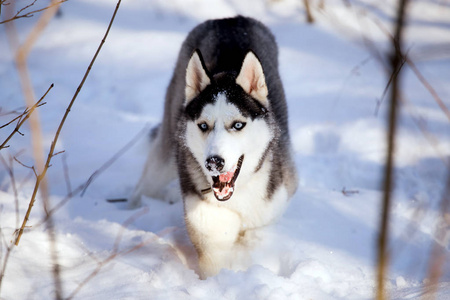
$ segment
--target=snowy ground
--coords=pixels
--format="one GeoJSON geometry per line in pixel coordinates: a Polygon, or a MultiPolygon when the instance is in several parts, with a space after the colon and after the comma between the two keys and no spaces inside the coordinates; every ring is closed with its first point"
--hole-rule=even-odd
{"type": "MultiPolygon", "coordinates": [[[[306,25],[302,1],[174,0],[129,0],[123,2],[109,37],[69,117],[56,148],[66,152],[55,157],[48,175],[53,206],[63,200],[68,191],[64,168],[65,161],[72,190],[83,183],[142,130],[158,123],[162,114],[164,95],[180,45],[189,30],[204,19],[242,14],[260,19],[273,30],[280,47],[280,68],[288,99],[291,132],[300,176],[300,187],[283,218],[277,223],[256,232],[251,266],[245,271],[222,270],[217,276],[201,281],[195,272],[196,257],[184,230],[181,202],[172,205],[149,199],[137,210],[126,210],[123,204],[108,203],[104,199],[128,196],[138,178],[145,160],[146,134],[89,186],[83,197],[76,196],[55,213],[59,262],[62,270],[63,291],[66,298],[74,292],[76,299],[369,299],[374,296],[375,250],[380,215],[381,181],[386,146],[384,140],[387,99],[377,108],[387,81],[384,66],[372,53],[387,50],[387,38],[380,26],[392,32],[390,23],[395,10],[391,1],[324,1],[325,10],[317,10],[317,1],[312,1],[317,22],[313,25],[306,25]]],[[[395,195],[392,210],[391,239],[391,260],[387,284],[393,299],[418,299],[424,296],[431,248],[435,247],[445,253],[437,299],[450,299],[450,223],[440,218],[439,203],[443,196],[450,155],[450,121],[410,69],[406,66],[403,80],[404,100],[399,129],[395,195]]],[[[46,98],[47,104],[39,109],[47,150],[59,122],[103,35],[116,3],[110,0],[70,0],[62,5],[62,17],[54,19],[38,41],[28,60],[29,68],[36,95],[41,96],[53,82],[55,87],[46,98]]],[[[446,104],[450,108],[450,5],[445,1],[417,1],[412,1],[407,46],[410,56],[446,104]]],[[[42,207],[38,201],[32,212],[27,232],[9,258],[0,295],[1,299],[48,299],[54,294],[48,238],[42,219],[42,207]]],[[[3,237],[2,266],[5,248],[22,219],[34,184],[27,169],[14,162],[15,178],[19,187],[19,216],[16,212],[13,187],[4,165],[0,165],[0,223],[3,237]]],[[[24,106],[19,78],[13,63],[4,25],[0,25],[0,107],[4,113],[24,106]]],[[[25,164],[32,165],[29,130],[23,127],[23,136],[16,135],[1,155],[7,160],[14,154],[25,164]]],[[[16,22],[22,40],[36,21],[36,17],[16,22]]],[[[12,131],[11,126],[0,130],[0,142],[12,131]]],[[[12,115],[1,115],[0,124],[6,123],[12,115]]]]}

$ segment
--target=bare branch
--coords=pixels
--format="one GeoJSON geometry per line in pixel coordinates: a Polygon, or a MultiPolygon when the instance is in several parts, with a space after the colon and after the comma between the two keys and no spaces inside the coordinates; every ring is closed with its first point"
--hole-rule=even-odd
{"type": "MultiPolygon", "coordinates": [[[[23,45],[19,45],[18,34],[13,21],[6,24],[6,30],[12,50],[16,53],[15,60],[26,102],[28,107],[33,107],[35,101],[35,97],[26,62],[27,56],[32,46],[40,34],[56,12],[59,4],[45,11],[41,16],[29,35],[27,37],[23,45]]],[[[31,167],[36,177],[36,184],[41,187],[41,192],[43,200],[44,210],[47,205],[48,199],[48,189],[45,178],[40,175],[44,168],[44,156],[42,144],[42,133],[40,128],[39,113],[28,114],[30,121],[31,137],[35,166],[31,167]]],[[[52,221],[49,221],[49,228],[48,232],[51,243],[51,250],[53,263],[55,267],[54,277],[55,281],[56,298],[61,298],[61,293],[59,275],[58,269],[59,265],[56,260],[55,238],[52,226],[51,228],[52,221]]],[[[35,199],[37,192],[36,188],[33,193],[32,199],[35,199]]],[[[26,226],[18,230],[17,237],[21,233],[26,226]]],[[[29,214],[25,217],[28,219],[29,214]]],[[[53,0],[52,3],[57,3],[53,0]]],[[[16,159],[16,161],[21,162],[16,159]]]]}
{"type": "Polygon", "coordinates": [[[390,107],[388,123],[389,128],[388,132],[387,141],[388,146],[384,178],[384,189],[382,215],[380,225],[380,230],[378,240],[378,251],[377,255],[378,261],[376,298],[379,300],[385,299],[385,279],[387,271],[388,261],[388,254],[387,249],[389,228],[389,215],[391,199],[391,193],[393,185],[393,173],[394,161],[395,141],[397,125],[398,110],[399,94],[400,94],[399,81],[401,67],[403,66],[404,56],[402,52],[402,38],[403,28],[405,23],[407,0],[400,0],[398,6],[396,26],[392,47],[391,60],[391,74],[395,75],[391,78],[391,92],[390,107]]]}
{"type": "Polygon", "coordinates": [[[57,152],[53,154],[53,158],[54,157],[63,153],[65,153],[65,150],[64,150],[57,152]]]}
{"type": "Polygon", "coordinates": [[[384,100],[392,84],[392,82],[397,76],[407,59],[402,56],[400,64],[401,64],[398,70],[393,71],[396,73],[391,73],[387,84],[386,85],[381,97],[377,102],[377,106],[376,108],[375,115],[377,115],[380,107],[384,100]]]}
{"type": "MultiPolygon", "coordinates": [[[[28,107],[33,106],[35,97],[33,88],[27,65],[27,57],[36,41],[45,28],[56,13],[61,2],[56,0],[52,0],[50,5],[40,17],[22,45],[19,45],[18,34],[13,22],[6,23],[7,32],[11,47],[16,54],[15,60],[25,97],[26,102],[28,107]]],[[[35,201],[39,189],[43,200],[42,204],[45,211],[48,211],[49,201],[49,189],[45,175],[49,165],[49,160],[44,165],[44,155],[42,143],[43,139],[39,117],[39,114],[36,113],[31,115],[30,122],[32,147],[37,173],[36,182],[24,220],[18,232],[15,243],[16,247],[28,221],[30,213],[35,201]]],[[[58,254],[56,250],[56,235],[54,229],[53,219],[50,217],[47,224],[49,226],[47,231],[50,243],[50,257],[52,261],[53,269],[53,275],[55,290],[55,299],[62,299],[63,294],[60,274],[60,266],[58,262],[58,254]]],[[[54,151],[55,145],[52,145],[54,151]]]]}
{"type": "MultiPolygon", "coordinates": [[[[39,9],[24,13],[24,11],[31,7],[35,4],[37,0],[34,0],[32,3],[22,8],[13,16],[3,21],[0,21],[0,24],[2,24],[10,22],[21,18],[26,18],[33,17],[35,13],[38,13],[49,9],[55,6],[57,6],[69,0],[62,0],[54,2],[53,2],[49,5],[48,6],[41,9],[39,9]]],[[[0,2],[0,7],[5,4],[1,3],[0,2]]]]}
{"type": "Polygon", "coordinates": [[[19,116],[14,119],[1,127],[0,128],[0,129],[4,127],[9,125],[16,120],[20,120],[19,121],[14,130],[5,140],[0,146],[0,150],[4,148],[7,148],[9,146],[5,146],[8,142],[14,135],[16,133],[22,134],[18,131],[23,124],[30,116],[34,111],[37,108],[47,103],[42,103],[43,100],[51,89],[52,89],[54,85],[52,83],[51,85],[43,96],[30,108],[26,108],[24,112],[19,116]]]}
{"type": "MultiPolygon", "coordinates": [[[[427,89],[430,94],[450,121],[450,111],[431,84],[429,82],[416,66],[414,62],[409,57],[405,55],[404,63],[407,63],[423,86],[427,89]]],[[[367,47],[378,60],[384,65],[384,61],[382,55],[381,57],[377,51],[376,52],[376,48],[372,42],[363,36],[365,42],[367,47]]],[[[372,20],[378,27],[382,32],[384,32],[386,36],[393,40],[394,38],[390,33],[386,27],[381,23],[379,19],[374,18],[372,20]]],[[[375,114],[376,115],[385,95],[387,91],[386,89],[383,93],[382,100],[378,101],[375,114]]],[[[390,83],[386,86],[389,87],[390,83]]],[[[443,51],[446,51],[445,47],[443,51]]]]}
{"type": "Polygon", "coordinates": [[[37,0],[34,0],[33,2],[20,9],[19,10],[16,14],[15,17],[14,17],[10,20],[13,20],[19,16],[22,12],[31,7],[35,4],[37,0]]]}
{"type": "MultiPolygon", "coordinates": [[[[69,113],[75,101],[85,82],[96,59],[107,37],[112,25],[121,2],[121,0],[119,0],[117,4],[113,14],[106,32],[97,50],[86,71],[84,76],[73,97],[69,104],[63,117],[57,130],[51,145],[44,168],[42,172],[37,178],[35,186],[32,197],[29,204],[25,217],[16,240],[15,244],[18,245],[24,229],[28,221],[29,216],[36,199],[37,192],[39,188],[41,183],[45,177],[47,171],[50,165],[51,158],[53,157],[56,145],[60,134],[69,113]]],[[[52,218],[48,218],[49,221],[52,218]]]]}

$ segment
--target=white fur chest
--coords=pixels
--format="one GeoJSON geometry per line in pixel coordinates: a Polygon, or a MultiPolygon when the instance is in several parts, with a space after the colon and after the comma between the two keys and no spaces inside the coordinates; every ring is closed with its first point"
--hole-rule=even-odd
{"type": "Polygon", "coordinates": [[[236,183],[236,190],[232,198],[227,201],[222,202],[217,200],[212,193],[208,193],[202,201],[209,206],[231,211],[238,215],[240,220],[240,231],[260,227],[268,224],[279,217],[284,211],[288,203],[288,193],[283,185],[279,187],[273,194],[271,198],[267,200],[267,189],[269,178],[270,165],[267,161],[258,172],[253,174],[244,184],[236,183]]]}

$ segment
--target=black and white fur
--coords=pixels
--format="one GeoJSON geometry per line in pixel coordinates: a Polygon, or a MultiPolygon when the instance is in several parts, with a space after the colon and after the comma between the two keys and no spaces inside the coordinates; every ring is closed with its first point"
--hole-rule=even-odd
{"type": "Polygon", "coordinates": [[[163,121],[159,128],[154,131],[149,155],[141,178],[130,200],[132,206],[138,205],[142,195],[174,201],[179,194],[179,185],[184,203],[185,221],[190,238],[198,254],[201,278],[214,275],[222,268],[231,268],[234,248],[245,236],[246,231],[266,225],[282,214],[290,198],[296,190],[298,181],[291,152],[286,101],[278,70],[277,47],[274,37],[267,27],[253,19],[239,16],[234,18],[207,21],[197,26],[191,31],[181,47],[174,74],[167,91],[163,121]]]}

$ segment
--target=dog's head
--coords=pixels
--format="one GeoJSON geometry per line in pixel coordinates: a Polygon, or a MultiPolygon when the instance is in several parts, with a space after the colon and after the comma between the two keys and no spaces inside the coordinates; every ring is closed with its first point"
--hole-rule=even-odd
{"type": "Polygon", "coordinates": [[[186,71],[186,81],[184,111],[187,117],[185,136],[186,144],[200,165],[208,179],[215,197],[221,202],[230,199],[236,189],[247,181],[260,166],[273,135],[270,124],[270,107],[268,99],[268,91],[262,66],[256,55],[252,52],[248,52],[243,61],[239,74],[220,73],[211,76],[205,66],[200,52],[196,50],[190,59],[186,71]]]}

